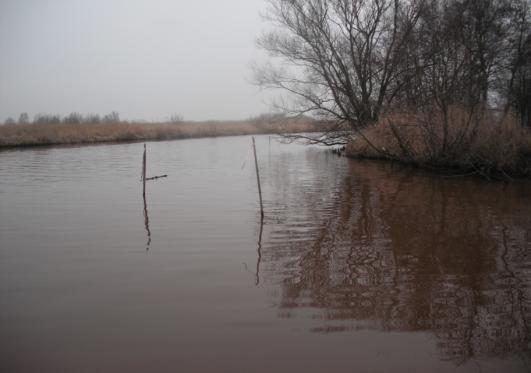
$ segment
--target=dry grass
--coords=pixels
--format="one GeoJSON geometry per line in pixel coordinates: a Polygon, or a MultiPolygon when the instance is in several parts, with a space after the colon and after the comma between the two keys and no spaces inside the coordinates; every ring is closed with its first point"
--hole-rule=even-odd
{"type": "Polygon", "coordinates": [[[454,108],[448,112],[446,120],[435,112],[424,115],[400,114],[388,115],[373,126],[366,129],[363,133],[373,146],[359,136],[347,146],[347,155],[354,157],[389,159],[439,170],[453,172],[457,170],[478,174],[490,178],[508,178],[512,176],[531,176],[531,130],[521,126],[511,115],[499,120],[493,114],[472,114],[460,109],[454,108]],[[444,141],[445,127],[446,122],[446,141],[444,141]]]}
{"type": "Polygon", "coordinates": [[[151,140],[164,140],[190,138],[273,133],[302,132],[309,132],[316,131],[318,127],[316,123],[308,119],[302,120],[291,119],[271,122],[257,120],[253,121],[215,122],[157,123],[129,123],[125,122],[105,124],[36,124],[26,125],[10,124],[0,125],[0,147],[70,144],[84,144],[106,142],[127,142],[151,140]]]}

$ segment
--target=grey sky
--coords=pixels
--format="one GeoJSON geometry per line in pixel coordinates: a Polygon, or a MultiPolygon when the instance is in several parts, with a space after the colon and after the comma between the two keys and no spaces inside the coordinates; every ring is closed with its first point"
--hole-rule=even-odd
{"type": "Polygon", "coordinates": [[[21,112],[28,112],[32,118],[36,113],[55,113],[63,115],[73,111],[104,114],[114,110],[127,119],[163,120],[176,113],[192,120],[219,119],[242,119],[268,110],[263,93],[249,82],[252,77],[250,62],[262,59],[264,54],[255,47],[255,39],[266,26],[258,14],[265,5],[263,0],[0,0],[0,121],[11,115],[16,119],[21,112]]]}

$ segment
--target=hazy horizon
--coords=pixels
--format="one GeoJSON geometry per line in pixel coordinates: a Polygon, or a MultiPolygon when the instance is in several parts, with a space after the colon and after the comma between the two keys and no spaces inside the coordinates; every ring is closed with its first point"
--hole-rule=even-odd
{"type": "Polygon", "coordinates": [[[52,0],[44,2],[34,0],[0,1],[0,122],[10,117],[16,120],[21,112],[27,112],[31,118],[40,113],[66,115],[72,112],[102,114],[117,111],[122,119],[154,121],[166,120],[177,113],[187,120],[218,120],[243,119],[268,112],[267,95],[252,83],[251,63],[263,59],[264,55],[255,45],[255,40],[266,26],[259,16],[265,5],[264,0],[208,0],[198,3],[193,1],[147,0],[114,1],[52,0]]]}

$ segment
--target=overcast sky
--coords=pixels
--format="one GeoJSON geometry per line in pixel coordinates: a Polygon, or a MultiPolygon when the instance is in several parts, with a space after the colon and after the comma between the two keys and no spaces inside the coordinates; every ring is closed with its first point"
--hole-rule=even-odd
{"type": "Polygon", "coordinates": [[[104,114],[115,110],[125,119],[165,120],[174,113],[190,120],[225,119],[242,119],[268,111],[265,94],[250,82],[252,78],[251,62],[264,60],[264,53],[256,49],[255,39],[266,26],[258,14],[266,7],[262,0],[0,0],[0,121],[10,116],[17,119],[21,112],[28,112],[31,118],[38,113],[45,113],[65,115],[72,112],[104,114]]]}

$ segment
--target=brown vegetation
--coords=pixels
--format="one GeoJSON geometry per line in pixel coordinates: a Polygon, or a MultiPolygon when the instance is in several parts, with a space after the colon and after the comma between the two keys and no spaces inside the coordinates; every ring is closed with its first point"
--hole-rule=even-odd
{"type": "Polygon", "coordinates": [[[316,131],[320,127],[317,123],[309,119],[289,120],[272,120],[256,119],[247,121],[215,122],[152,123],[130,123],[126,122],[104,123],[88,123],[22,124],[8,124],[0,125],[0,147],[47,145],[70,144],[81,144],[105,142],[126,142],[152,140],[164,140],[190,138],[273,133],[299,132],[316,131]]]}
{"type": "Polygon", "coordinates": [[[458,169],[470,173],[475,173],[488,178],[507,178],[517,176],[531,176],[531,132],[527,127],[522,127],[514,117],[496,118],[495,114],[486,115],[472,114],[462,109],[452,108],[444,118],[436,113],[422,115],[412,114],[389,115],[382,117],[379,122],[363,131],[364,138],[358,138],[350,142],[346,149],[347,155],[353,157],[388,159],[444,171],[454,171],[458,169]]]}

